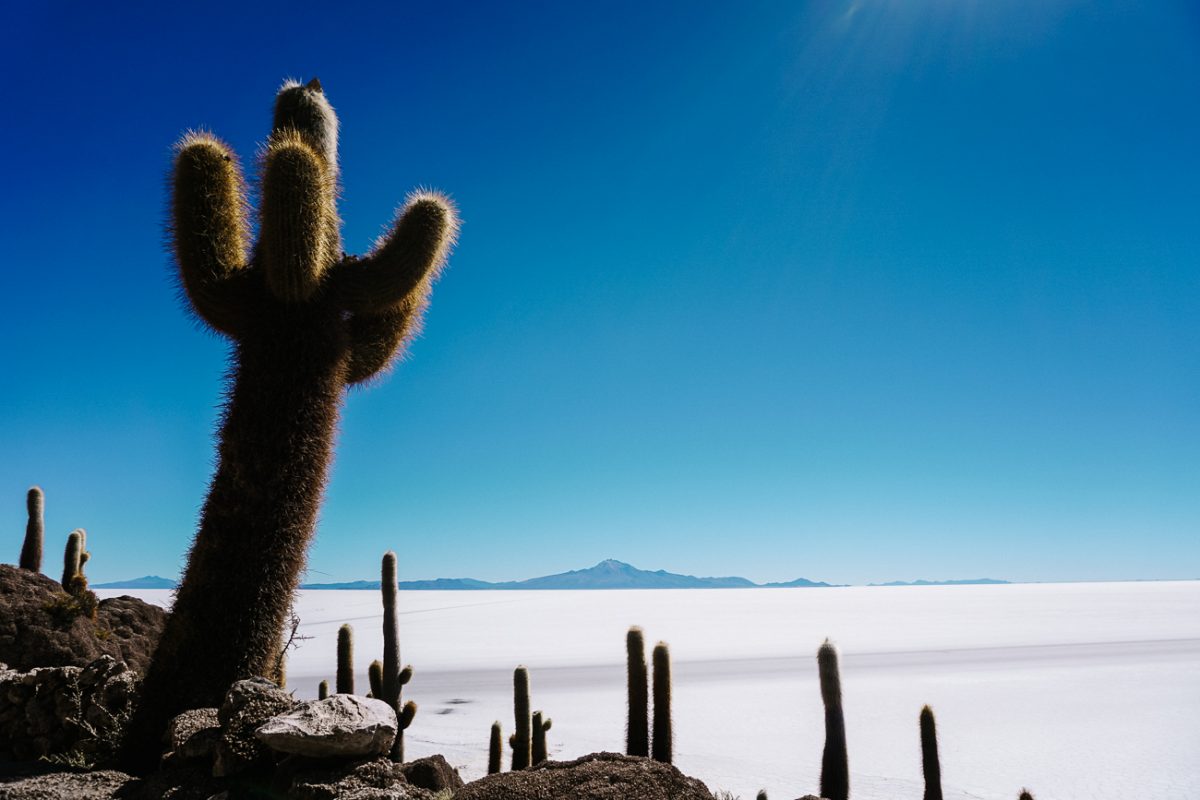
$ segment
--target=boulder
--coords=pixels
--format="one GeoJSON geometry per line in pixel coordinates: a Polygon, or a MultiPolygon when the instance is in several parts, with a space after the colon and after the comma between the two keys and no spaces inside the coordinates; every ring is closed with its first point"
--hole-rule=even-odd
{"type": "Polygon", "coordinates": [[[101,600],[95,620],[85,616],[62,613],[63,603],[68,597],[58,582],[44,575],[0,563],[0,661],[19,671],[52,666],[85,666],[105,654],[123,662],[136,671],[144,673],[166,620],[166,612],[161,608],[127,596],[101,600]]]}
{"type": "Polygon", "coordinates": [[[288,790],[284,796],[290,800],[433,800],[434,794],[428,790],[410,785],[406,781],[402,767],[386,758],[379,758],[373,760],[335,767],[314,767],[296,772],[288,790]]]}
{"type": "Polygon", "coordinates": [[[608,753],[596,753],[568,762],[546,761],[534,768],[490,775],[466,785],[454,793],[454,800],[593,800],[713,800],[713,796],[702,782],[684,775],[671,765],[644,758],[608,753]]]}
{"type": "Polygon", "coordinates": [[[218,713],[218,719],[221,725],[221,736],[214,753],[213,775],[220,777],[234,775],[256,766],[269,766],[273,761],[270,751],[255,738],[254,732],[270,718],[293,709],[297,704],[290,694],[265,678],[257,677],[236,682],[230,689],[218,713]]]}
{"type": "Polygon", "coordinates": [[[186,711],[172,719],[165,736],[171,759],[177,763],[196,760],[212,760],[216,747],[222,737],[217,708],[205,708],[186,711]]]}
{"type": "Polygon", "coordinates": [[[429,790],[435,793],[448,790],[453,791],[461,788],[464,784],[458,772],[440,754],[414,760],[400,766],[408,784],[429,790]]]}
{"type": "Polygon", "coordinates": [[[387,754],[397,733],[397,715],[386,702],[347,694],[338,694],[327,698],[304,703],[294,710],[272,717],[256,730],[255,735],[261,742],[277,752],[314,758],[359,758],[387,754]]]}

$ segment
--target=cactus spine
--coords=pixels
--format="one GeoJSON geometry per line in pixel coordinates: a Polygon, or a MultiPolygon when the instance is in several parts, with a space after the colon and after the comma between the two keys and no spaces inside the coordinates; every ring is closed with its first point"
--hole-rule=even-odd
{"type": "Polygon", "coordinates": [[[837,650],[827,639],[819,649],[817,657],[821,692],[825,709],[825,721],[826,737],[823,753],[820,783],[821,797],[827,800],[847,800],[849,796],[849,779],[848,762],[837,650]]]}
{"type": "Polygon", "coordinates": [[[228,687],[238,679],[265,674],[277,647],[306,558],[326,482],[340,408],[346,390],[383,372],[415,331],[457,228],[456,214],[446,198],[426,191],[411,195],[390,233],[366,257],[342,256],[337,209],[337,118],[317,80],[306,85],[287,82],[277,94],[272,129],[262,156],[258,244],[251,246],[246,188],[234,152],[210,133],[190,133],[178,144],[172,173],[171,238],[182,287],[199,321],[234,341],[231,375],[219,438],[218,460],[176,600],[144,682],[141,702],[126,740],[124,763],[137,771],[155,768],[159,741],[169,719],[185,709],[219,706],[228,687]]]}
{"type": "Polygon", "coordinates": [[[627,699],[628,703],[626,749],[627,755],[649,757],[648,678],[643,631],[635,626],[629,629],[626,639],[627,659],[627,699]]]}
{"type": "Polygon", "coordinates": [[[27,506],[28,518],[25,536],[20,554],[19,568],[40,573],[43,556],[44,524],[44,496],[40,487],[34,486],[27,491],[27,506]]]}
{"type": "Polygon", "coordinates": [[[924,800],[942,800],[942,792],[935,719],[931,707],[925,704],[920,713],[919,721],[922,758],[922,766],[925,785],[924,800]]]}
{"type": "Polygon", "coordinates": [[[353,628],[348,624],[344,624],[338,629],[337,648],[336,689],[337,694],[354,694],[353,651],[353,628]]]}
{"type": "Polygon", "coordinates": [[[318,690],[318,700],[325,700],[329,695],[329,684],[327,680],[323,680],[319,683],[318,690]]]}
{"type": "Polygon", "coordinates": [[[654,760],[666,763],[672,763],[673,753],[673,740],[671,710],[671,681],[669,648],[665,642],[659,642],[655,647],[652,654],[653,676],[653,696],[654,700],[653,723],[652,756],[654,760]]]}
{"type": "Polygon", "coordinates": [[[404,762],[404,730],[410,725],[417,706],[412,703],[401,705],[402,687],[408,683],[412,675],[411,665],[399,669],[400,655],[397,608],[397,574],[395,553],[389,550],[383,557],[381,565],[381,589],[384,612],[383,619],[384,656],[382,668],[380,693],[376,695],[389,704],[397,712],[403,723],[403,714],[410,705],[412,710],[405,723],[400,726],[393,744],[391,756],[395,762],[404,762]]]}
{"type": "Polygon", "coordinates": [[[494,721],[491,727],[489,743],[488,774],[495,774],[501,772],[502,746],[502,738],[501,723],[498,721],[494,721]]]}
{"type": "Polygon", "coordinates": [[[552,720],[548,718],[543,719],[543,712],[535,711],[532,716],[532,764],[536,766],[547,760],[546,732],[552,727],[552,720]]]}
{"type": "Polygon", "coordinates": [[[368,668],[368,676],[370,688],[370,692],[369,696],[376,699],[383,699],[382,681],[383,679],[383,668],[382,663],[378,660],[373,660],[368,668]]]}
{"type": "Polygon", "coordinates": [[[528,670],[523,666],[518,666],[514,671],[514,703],[515,731],[511,740],[512,750],[512,770],[523,770],[530,765],[531,735],[530,686],[528,670]]]}

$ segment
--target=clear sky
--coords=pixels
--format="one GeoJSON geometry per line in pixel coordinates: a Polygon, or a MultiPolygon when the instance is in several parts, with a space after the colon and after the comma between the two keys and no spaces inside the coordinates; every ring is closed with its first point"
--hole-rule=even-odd
{"type": "Polygon", "coordinates": [[[311,561],[310,580],[373,578],[383,549],[397,549],[402,579],[444,576],[515,579],[586,566],[607,557],[679,572],[842,582],[987,576],[1023,580],[1200,577],[1200,14],[1195,2],[955,0],[700,3],[638,2],[547,2],[142,4],[136,13],[97,3],[11,5],[0,41],[5,80],[0,295],[0,525],[7,563],[18,558],[27,486],[45,487],[50,567],[72,527],[88,528],[92,581],[178,573],[210,475],[227,346],[183,313],[162,239],[170,146],[187,127],[206,126],[233,144],[249,165],[268,128],[273,93],[285,77],[319,77],[342,120],[345,246],[365,251],[411,187],[436,186],[456,198],[466,224],[419,341],[386,383],[347,397],[334,469],[311,561]]]}

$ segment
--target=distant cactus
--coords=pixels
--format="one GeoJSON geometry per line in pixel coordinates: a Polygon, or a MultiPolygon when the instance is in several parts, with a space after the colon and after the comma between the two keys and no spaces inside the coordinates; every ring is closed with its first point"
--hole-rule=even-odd
{"type": "Polygon", "coordinates": [[[920,712],[919,722],[922,757],[922,766],[925,785],[924,800],[942,800],[942,792],[935,718],[929,705],[925,705],[920,712]]]}
{"type": "Polygon", "coordinates": [[[329,683],[327,680],[323,680],[319,683],[318,690],[318,699],[323,700],[329,696],[329,683]]]}
{"type": "Polygon", "coordinates": [[[19,568],[40,573],[43,556],[44,522],[44,496],[40,487],[34,486],[27,491],[27,506],[28,518],[26,532],[21,551],[19,563],[19,568]]]}
{"type": "Polygon", "coordinates": [[[382,686],[383,678],[383,664],[378,660],[373,660],[368,668],[368,676],[370,688],[370,697],[377,699],[384,699],[382,686]]]}
{"type": "Polygon", "coordinates": [[[651,752],[654,760],[666,763],[672,763],[673,755],[673,740],[671,710],[671,682],[669,649],[665,642],[659,642],[655,647],[652,654],[654,707],[653,712],[653,735],[651,752]]]}
{"type": "Polygon", "coordinates": [[[449,200],[431,191],[412,194],[388,235],[365,257],[342,255],[338,213],[337,118],[318,80],[304,85],[288,81],[276,96],[273,126],[262,153],[257,226],[248,219],[249,196],[234,152],[206,131],[186,134],[177,147],[171,177],[170,235],[182,289],[199,321],[234,342],[218,448],[219,457],[175,602],[144,682],[141,701],[126,742],[124,763],[140,770],[154,768],[159,758],[158,743],[169,719],[185,709],[218,706],[233,681],[265,673],[277,647],[305,563],[327,479],[341,405],[348,387],[364,384],[387,369],[416,330],[459,224],[449,200]]]}
{"type": "Polygon", "coordinates": [[[629,629],[626,639],[627,659],[627,724],[626,751],[627,755],[646,757],[650,755],[649,743],[648,688],[648,680],[643,631],[635,626],[629,629]]]}
{"type": "MultiPolygon", "coordinates": [[[[411,678],[413,669],[410,665],[400,669],[400,654],[397,607],[397,574],[395,553],[390,551],[383,556],[381,567],[381,589],[384,612],[383,621],[384,659],[383,658],[380,692],[375,695],[387,703],[399,714],[403,708],[401,704],[402,688],[411,678]]],[[[394,761],[403,762],[404,743],[403,738],[406,725],[399,729],[393,744],[391,756],[394,761]]]]}
{"type": "Polygon", "coordinates": [[[849,796],[849,779],[848,762],[837,650],[827,639],[819,649],[817,656],[821,691],[825,709],[825,722],[826,736],[823,754],[820,783],[821,789],[820,795],[827,800],[847,800],[849,796]]]}
{"type": "Polygon", "coordinates": [[[353,669],[353,628],[348,624],[344,624],[338,629],[337,647],[336,690],[337,694],[354,694],[355,684],[353,669]]]}
{"type": "Polygon", "coordinates": [[[756,800],[768,800],[768,796],[765,789],[759,791],[756,796],[756,800]]]}
{"type": "Polygon", "coordinates": [[[512,770],[523,770],[530,765],[531,735],[530,691],[529,673],[525,666],[518,666],[514,671],[514,704],[515,730],[512,740],[512,770]]]}
{"type": "Polygon", "coordinates": [[[552,726],[552,720],[548,718],[543,719],[542,711],[535,711],[532,716],[532,764],[536,766],[547,760],[547,753],[546,733],[552,726]]]}
{"type": "Polygon", "coordinates": [[[1022,789],[1019,796],[1018,800],[1034,800],[1032,794],[1026,789],[1022,789]]]}
{"type": "Polygon", "coordinates": [[[487,771],[489,775],[501,772],[502,750],[502,738],[501,723],[496,720],[491,727],[489,745],[488,767],[487,771]]]}

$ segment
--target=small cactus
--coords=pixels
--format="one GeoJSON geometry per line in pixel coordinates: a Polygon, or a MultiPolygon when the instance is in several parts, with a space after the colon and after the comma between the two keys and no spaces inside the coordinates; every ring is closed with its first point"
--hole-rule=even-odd
{"type": "Polygon", "coordinates": [[[627,755],[649,757],[648,680],[643,631],[635,626],[629,629],[626,640],[627,658],[627,685],[628,705],[626,751],[627,755]]]}
{"type": "Polygon", "coordinates": [[[837,650],[828,639],[819,649],[817,656],[821,691],[825,709],[825,720],[826,738],[823,752],[820,785],[820,795],[827,800],[849,800],[849,774],[837,650]]]}
{"type": "Polygon", "coordinates": [[[1019,795],[1018,800],[1034,800],[1032,794],[1026,789],[1022,789],[1019,795]]]}
{"type": "Polygon", "coordinates": [[[756,796],[756,800],[768,800],[768,796],[766,791],[767,790],[763,789],[758,792],[756,796]]]}
{"type": "Polygon", "coordinates": [[[404,759],[403,738],[403,731],[407,729],[411,724],[418,709],[417,703],[408,700],[400,710],[397,716],[398,718],[397,735],[393,746],[392,759],[398,763],[402,763],[404,759]]]}
{"type": "Polygon", "coordinates": [[[329,683],[327,680],[323,680],[319,683],[318,690],[318,700],[325,700],[329,695],[329,683]]]}
{"type": "Polygon", "coordinates": [[[651,752],[654,760],[666,763],[672,763],[673,755],[673,739],[671,713],[671,690],[670,657],[668,646],[665,642],[659,642],[655,647],[652,654],[654,707],[653,712],[653,735],[651,752]]]}
{"type": "Polygon", "coordinates": [[[548,718],[543,719],[542,711],[535,711],[532,716],[532,764],[536,766],[547,760],[546,732],[552,727],[552,720],[548,718]]]}
{"type": "Polygon", "coordinates": [[[489,743],[488,774],[495,774],[501,772],[502,748],[502,738],[501,723],[498,721],[494,721],[491,727],[489,743]]]}
{"type": "Polygon", "coordinates": [[[353,628],[348,624],[343,624],[338,630],[337,650],[336,693],[341,694],[354,694],[353,651],[353,628]]]}
{"type": "Polygon", "coordinates": [[[925,705],[921,710],[919,720],[923,774],[925,783],[924,800],[942,800],[942,793],[935,718],[929,705],[925,705]]]}
{"type": "Polygon", "coordinates": [[[43,556],[44,522],[44,495],[40,487],[34,486],[27,491],[27,505],[28,519],[25,537],[21,551],[19,563],[19,568],[40,573],[43,556]]]}
{"type": "Polygon", "coordinates": [[[370,692],[369,697],[377,699],[385,699],[383,693],[382,685],[383,679],[383,664],[378,660],[373,660],[368,668],[368,675],[370,687],[370,692]]]}
{"type": "Polygon", "coordinates": [[[74,588],[76,584],[76,579],[82,576],[83,529],[77,529],[69,534],[64,552],[63,572],[61,582],[63,589],[71,594],[75,594],[74,588]]]}
{"type": "Polygon", "coordinates": [[[531,734],[530,689],[529,674],[526,667],[518,666],[514,671],[514,704],[515,730],[512,740],[512,770],[523,770],[530,765],[531,734]]]}

